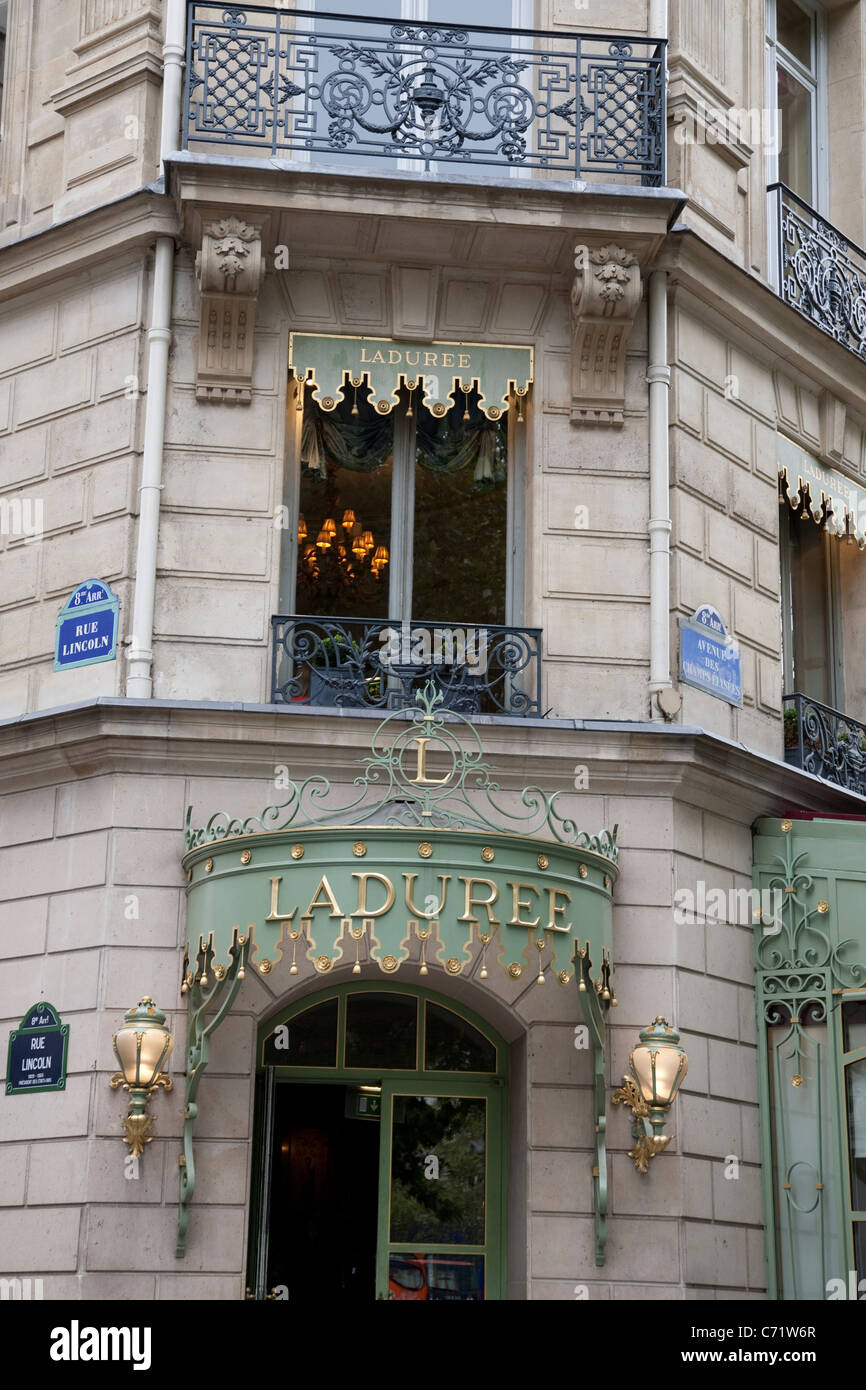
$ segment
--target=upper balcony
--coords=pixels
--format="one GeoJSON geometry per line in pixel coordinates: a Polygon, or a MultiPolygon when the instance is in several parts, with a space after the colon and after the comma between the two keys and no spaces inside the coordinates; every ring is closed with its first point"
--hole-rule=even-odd
{"type": "Polygon", "coordinates": [[[665,182],[665,42],[624,36],[415,24],[300,10],[290,11],[192,1],[188,14],[183,150],[196,154],[219,154],[360,169],[373,163],[399,171],[428,171],[444,179],[469,165],[591,182],[661,188],[665,182]]]}
{"type": "Polygon", "coordinates": [[[772,224],[776,233],[776,288],[782,299],[817,327],[862,359],[866,360],[866,253],[783,184],[774,184],[769,190],[772,224]]]}

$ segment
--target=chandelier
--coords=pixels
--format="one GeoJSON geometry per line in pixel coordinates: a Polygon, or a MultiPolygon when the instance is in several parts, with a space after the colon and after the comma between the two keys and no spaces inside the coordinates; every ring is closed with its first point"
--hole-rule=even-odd
{"type": "Polygon", "coordinates": [[[339,527],[332,517],[326,517],[317,532],[315,542],[310,541],[309,537],[315,529],[308,530],[304,515],[300,513],[298,523],[298,545],[302,548],[302,567],[311,580],[320,579],[323,570],[336,571],[343,584],[353,587],[371,573],[378,581],[389,561],[389,552],[385,545],[377,543],[372,532],[357,518],[353,509],[348,508],[344,511],[339,527]]]}

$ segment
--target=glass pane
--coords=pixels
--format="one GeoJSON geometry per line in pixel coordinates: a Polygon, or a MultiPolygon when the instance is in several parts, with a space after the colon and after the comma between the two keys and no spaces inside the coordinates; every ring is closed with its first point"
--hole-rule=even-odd
{"type": "Polygon", "coordinates": [[[484,1243],[485,1227],[486,1155],[486,1101],[482,1098],[431,1096],[394,1096],[391,1171],[390,1241],[478,1245],[484,1243]]]}
{"type": "Polygon", "coordinates": [[[812,159],[812,93],[786,68],[777,64],[777,103],[779,111],[779,179],[808,204],[813,204],[812,159]]]}
{"type": "Polygon", "coordinates": [[[393,1254],[389,1255],[389,1297],[395,1300],[411,1301],[484,1301],[484,1255],[465,1255],[456,1259],[440,1254],[418,1253],[393,1254]]]}
{"type": "Polygon", "coordinates": [[[496,1072],[496,1048],[484,1035],[453,1012],[429,1001],[426,1005],[425,1068],[431,1070],[496,1072]]]}
{"type": "Polygon", "coordinates": [[[369,405],[367,388],[346,387],[344,400],[331,412],[319,409],[308,390],[302,432],[296,612],[309,615],[381,618],[388,616],[393,434],[393,415],[381,416],[369,405]]]}
{"type": "Polygon", "coordinates": [[[413,587],[412,615],[419,619],[505,624],[507,523],[507,419],[489,422],[477,406],[477,392],[465,397],[458,391],[457,405],[437,420],[423,407],[417,413],[413,587]]]}
{"type": "Polygon", "coordinates": [[[861,1279],[866,1278],[866,1221],[859,1221],[854,1223],[853,1231],[854,1239],[855,1266],[857,1274],[858,1286],[861,1279]]]}
{"type": "Polygon", "coordinates": [[[288,1066],[321,1066],[332,1067],[337,1065],[337,999],[330,999],[309,1009],[280,1025],[264,1040],[263,1061],[265,1065],[288,1066]]]}
{"type": "Polygon", "coordinates": [[[792,0],[776,0],[777,28],[777,42],[795,57],[808,69],[812,69],[812,36],[813,20],[811,16],[792,0]]]}
{"type": "Polygon", "coordinates": [[[790,554],[794,671],[794,685],[796,690],[828,705],[834,705],[831,655],[830,602],[827,547],[830,537],[809,518],[792,517],[790,524],[790,554]]]}
{"type": "Polygon", "coordinates": [[[850,1065],[846,1069],[847,1114],[851,1187],[851,1208],[856,1211],[866,1211],[866,1058],[850,1065]]]}
{"type": "Polygon", "coordinates": [[[843,1004],[843,1023],[844,1037],[843,1050],[848,1053],[866,1046],[866,1000],[843,1004]]]}
{"type": "Polygon", "coordinates": [[[349,1067],[365,1067],[377,1071],[390,1069],[415,1070],[417,1066],[417,1001],[409,996],[372,993],[361,993],[348,996],[347,1007],[345,1065],[349,1067]]]}

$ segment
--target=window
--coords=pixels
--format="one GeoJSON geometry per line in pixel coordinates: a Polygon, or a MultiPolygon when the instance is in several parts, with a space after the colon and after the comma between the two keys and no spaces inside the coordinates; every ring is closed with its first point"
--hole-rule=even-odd
{"type": "Polygon", "coordinates": [[[414,618],[504,625],[511,618],[506,579],[509,544],[508,477],[509,470],[507,417],[491,422],[480,412],[476,391],[438,420],[419,403],[420,389],[402,390],[400,406],[386,416],[376,413],[364,388],[346,390],[346,398],[330,413],[319,408],[307,387],[301,436],[298,520],[293,610],[305,615],[404,620],[414,618]]]}
{"type": "Polygon", "coordinates": [[[840,625],[839,541],[814,522],[811,515],[794,512],[787,506],[780,516],[781,544],[784,690],[788,693],[800,693],[836,709],[844,708],[842,661],[842,643],[840,625]]]}
{"type": "Polygon", "coordinates": [[[818,9],[793,0],[768,0],[767,19],[767,93],[776,112],[776,138],[769,148],[768,184],[781,182],[812,208],[822,212],[827,204],[826,128],[824,64],[826,60],[823,16],[818,9]]]}

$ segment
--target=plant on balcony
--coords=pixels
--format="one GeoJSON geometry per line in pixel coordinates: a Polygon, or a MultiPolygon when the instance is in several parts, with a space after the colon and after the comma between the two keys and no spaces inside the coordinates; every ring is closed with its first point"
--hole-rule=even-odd
{"type": "Polygon", "coordinates": [[[784,745],[786,749],[798,747],[799,742],[798,719],[796,708],[790,707],[784,710],[784,745]]]}

